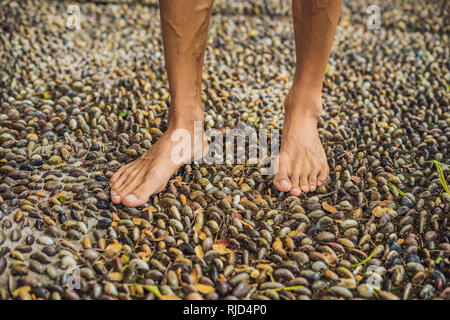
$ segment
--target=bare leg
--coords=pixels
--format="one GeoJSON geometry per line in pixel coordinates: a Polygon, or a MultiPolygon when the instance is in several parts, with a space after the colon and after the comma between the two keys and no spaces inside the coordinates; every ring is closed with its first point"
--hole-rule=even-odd
{"type": "Polygon", "coordinates": [[[296,196],[300,195],[301,191],[306,192],[314,191],[319,186],[325,182],[329,172],[326,156],[320,141],[317,129],[317,122],[322,110],[321,98],[322,84],[336,29],[343,0],[292,0],[296,54],[296,67],[294,80],[291,88],[284,102],[285,112],[285,117],[279,161],[279,170],[274,179],[274,185],[278,190],[286,192],[290,191],[291,195],[296,196]]]}
{"type": "MultiPolygon", "coordinates": [[[[113,202],[117,204],[121,203],[127,206],[134,207],[145,204],[151,195],[163,190],[172,174],[182,165],[172,161],[171,154],[179,140],[171,141],[172,134],[178,129],[184,129],[190,132],[193,144],[194,121],[203,121],[203,114],[201,102],[201,90],[202,68],[209,23],[212,10],[213,0],[160,0],[160,9],[165,59],[171,95],[171,102],[168,120],[168,129],[160,139],[140,158],[120,168],[111,178],[111,197],[113,202]]],[[[184,159],[188,161],[192,159],[184,159]]]]}

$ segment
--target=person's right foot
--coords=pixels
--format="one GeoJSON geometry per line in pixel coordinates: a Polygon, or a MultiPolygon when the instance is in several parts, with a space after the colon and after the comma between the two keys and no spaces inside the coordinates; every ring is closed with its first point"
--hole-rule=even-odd
{"type": "MultiPolygon", "coordinates": [[[[140,206],[146,203],[151,195],[161,192],[165,187],[170,178],[183,164],[191,161],[200,151],[202,156],[206,150],[194,150],[194,120],[202,124],[203,116],[200,116],[176,121],[171,125],[169,120],[169,128],[157,142],[140,158],[128,164],[121,167],[111,178],[111,198],[114,203],[132,207],[140,206]],[[185,134],[189,134],[190,143],[187,147],[191,148],[190,156],[186,153],[181,153],[179,135],[180,131],[176,129],[183,129],[185,134]],[[175,150],[180,157],[175,162],[173,157],[175,150]]],[[[203,138],[203,125],[201,125],[199,130],[203,138]]],[[[207,146],[203,141],[203,149],[207,146]]]]}

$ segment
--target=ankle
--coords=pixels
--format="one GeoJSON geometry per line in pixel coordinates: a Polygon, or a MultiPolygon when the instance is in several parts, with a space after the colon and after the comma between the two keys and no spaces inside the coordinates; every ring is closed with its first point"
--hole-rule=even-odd
{"type": "Polygon", "coordinates": [[[184,106],[171,106],[171,110],[168,117],[168,123],[169,129],[171,128],[175,129],[180,128],[188,129],[193,129],[196,122],[200,122],[203,124],[204,120],[204,116],[203,111],[201,105],[184,104],[184,106]]]}
{"type": "Polygon", "coordinates": [[[321,99],[321,94],[316,91],[312,90],[302,91],[304,90],[293,90],[293,87],[287,95],[284,102],[285,112],[292,114],[297,114],[305,116],[311,116],[318,119],[320,117],[323,110],[321,99]]]}

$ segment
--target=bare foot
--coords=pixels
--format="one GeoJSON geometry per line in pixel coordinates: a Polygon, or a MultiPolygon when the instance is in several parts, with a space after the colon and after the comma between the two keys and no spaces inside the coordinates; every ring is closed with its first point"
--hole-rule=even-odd
{"type": "Polygon", "coordinates": [[[165,189],[166,184],[172,175],[184,164],[193,160],[195,155],[203,156],[207,150],[205,141],[200,140],[200,145],[204,147],[198,149],[194,149],[194,130],[195,134],[203,136],[203,125],[198,126],[194,129],[194,120],[198,124],[203,123],[203,116],[193,119],[186,119],[169,122],[169,127],[165,133],[160,138],[142,157],[128,164],[121,167],[111,178],[111,198],[114,203],[132,207],[140,206],[146,203],[151,195],[158,193],[165,189]],[[182,147],[180,135],[189,136],[189,140],[185,140],[184,151],[182,147]]]}
{"type": "Polygon", "coordinates": [[[281,148],[279,156],[279,169],[274,178],[274,185],[279,191],[288,192],[293,196],[299,196],[302,192],[312,192],[319,186],[325,183],[329,172],[326,155],[322,145],[318,134],[317,125],[322,109],[320,98],[320,94],[313,97],[309,95],[295,95],[290,92],[286,98],[284,103],[285,107],[285,118],[282,136],[281,148]]]}

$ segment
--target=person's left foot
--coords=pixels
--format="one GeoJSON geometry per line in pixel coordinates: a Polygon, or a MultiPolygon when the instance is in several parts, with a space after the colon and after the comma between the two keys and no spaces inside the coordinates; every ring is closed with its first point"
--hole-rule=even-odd
{"type": "Polygon", "coordinates": [[[279,169],[274,178],[274,185],[279,191],[288,192],[293,196],[299,196],[302,192],[310,192],[315,191],[317,187],[325,183],[329,172],[326,155],[318,135],[317,124],[322,108],[320,100],[320,95],[312,99],[306,95],[295,97],[290,93],[286,98],[284,105],[285,107],[285,118],[282,136],[281,148],[279,156],[279,169]]]}

